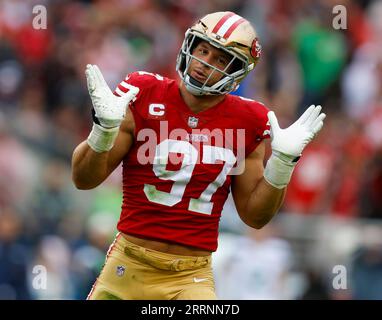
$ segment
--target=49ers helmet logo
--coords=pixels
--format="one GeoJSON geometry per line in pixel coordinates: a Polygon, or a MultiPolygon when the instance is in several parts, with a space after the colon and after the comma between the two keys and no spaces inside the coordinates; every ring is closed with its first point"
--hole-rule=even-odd
{"type": "Polygon", "coordinates": [[[253,40],[251,48],[251,54],[255,59],[259,59],[261,54],[261,49],[262,49],[258,39],[257,37],[253,40]]]}

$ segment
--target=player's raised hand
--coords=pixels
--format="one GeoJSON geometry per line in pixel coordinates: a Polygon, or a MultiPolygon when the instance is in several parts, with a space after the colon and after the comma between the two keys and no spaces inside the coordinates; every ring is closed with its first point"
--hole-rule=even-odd
{"type": "Polygon", "coordinates": [[[323,121],[326,116],[324,113],[321,113],[321,106],[317,106],[311,105],[301,116],[297,121],[287,128],[283,129],[280,128],[276,117],[273,111],[268,112],[268,118],[271,128],[270,132],[271,136],[271,140],[272,154],[268,161],[264,171],[264,177],[267,182],[273,186],[280,189],[285,188],[289,182],[295,166],[305,147],[315,136],[321,129],[323,125],[323,121]]]}
{"type": "Polygon", "coordinates": [[[277,151],[287,156],[296,157],[301,156],[303,150],[306,146],[315,136],[319,132],[323,126],[323,121],[327,115],[321,112],[321,105],[315,106],[311,105],[301,116],[297,121],[287,128],[283,129],[279,127],[278,121],[273,111],[268,112],[268,118],[271,128],[271,146],[273,151],[277,151]]]}
{"type": "Polygon", "coordinates": [[[88,64],[85,73],[86,74],[88,90],[91,98],[96,117],[98,120],[100,125],[105,128],[110,128],[119,127],[126,113],[126,109],[131,101],[135,98],[139,91],[138,87],[126,84],[129,88],[129,91],[121,97],[115,96],[110,89],[97,65],[88,64]]]}

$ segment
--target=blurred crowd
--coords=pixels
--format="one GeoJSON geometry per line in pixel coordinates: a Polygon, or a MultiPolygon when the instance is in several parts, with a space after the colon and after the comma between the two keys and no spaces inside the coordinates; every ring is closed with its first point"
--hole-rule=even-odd
{"type": "Polygon", "coordinates": [[[107,249],[115,235],[121,200],[121,171],[117,169],[102,186],[90,191],[76,191],[71,181],[70,164],[73,148],[86,138],[91,128],[91,103],[88,95],[84,73],[86,63],[97,64],[112,89],[131,71],[144,70],[176,79],[175,61],[185,31],[197,18],[214,11],[234,11],[251,21],[257,30],[263,48],[260,62],[235,93],[260,101],[276,112],[281,126],[289,126],[309,104],[321,104],[327,116],[324,127],[312,144],[308,146],[295,171],[282,209],[275,221],[261,231],[248,230],[238,219],[231,201],[227,202],[223,216],[218,251],[215,255],[216,283],[220,297],[230,299],[382,299],[382,81],[382,2],[369,0],[341,0],[347,12],[344,30],[333,28],[335,0],[97,0],[0,0],[0,299],[85,299],[103,263],[107,249]],[[332,267],[337,264],[346,265],[348,282],[346,289],[332,290],[332,267]],[[32,22],[36,15],[32,10],[36,4],[47,8],[47,29],[34,29],[32,22]],[[44,289],[34,287],[34,266],[43,266],[48,274],[44,289]],[[238,281],[244,285],[238,289],[238,281]]]}

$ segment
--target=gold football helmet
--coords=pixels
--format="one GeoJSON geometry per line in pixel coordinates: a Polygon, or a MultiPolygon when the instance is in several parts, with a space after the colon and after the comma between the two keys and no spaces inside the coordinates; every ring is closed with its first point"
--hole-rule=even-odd
{"type": "Polygon", "coordinates": [[[261,54],[261,47],[258,41],[256,32],[250,22],[238,15],[232,12],[217,12],[206,15],[190,28],[186,31],[183,43],[177,58],[177,63],[176,68],[188,91],[195,95],[215,95],[228,93],[238,88],[239,84],[245,77],[255,66],[261,54]],[[203,40],[217,48],[226,52],[232,57],[230,61],[224,70],[220,70],[213,66],[196,57],[192,54],[194,49],[198,43],[203,40]],[[191,77],[188,72],[192,59],[196,59],[213,70],[208,78],[202,83],[191,77]],[[206,85],[213,72],[218,72],[223,74],[222,79],[210,86],[206,85]]]}

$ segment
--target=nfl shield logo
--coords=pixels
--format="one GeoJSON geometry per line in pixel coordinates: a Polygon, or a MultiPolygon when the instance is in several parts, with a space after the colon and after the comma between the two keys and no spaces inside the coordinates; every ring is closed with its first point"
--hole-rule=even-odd
{"type": "Polygon", "coordinates": [[[192,128],[196,128],[198,124],[198,118],[191,116],[188,119],[188,126],[192,128]]]}
{"type": "Polygon", "coordinates": [[[122,276],[123,276],[125,271],[125,267],[123,266],[117,266],[117,271],[116,269],[117,276],[121,277],[122,276]]]}

